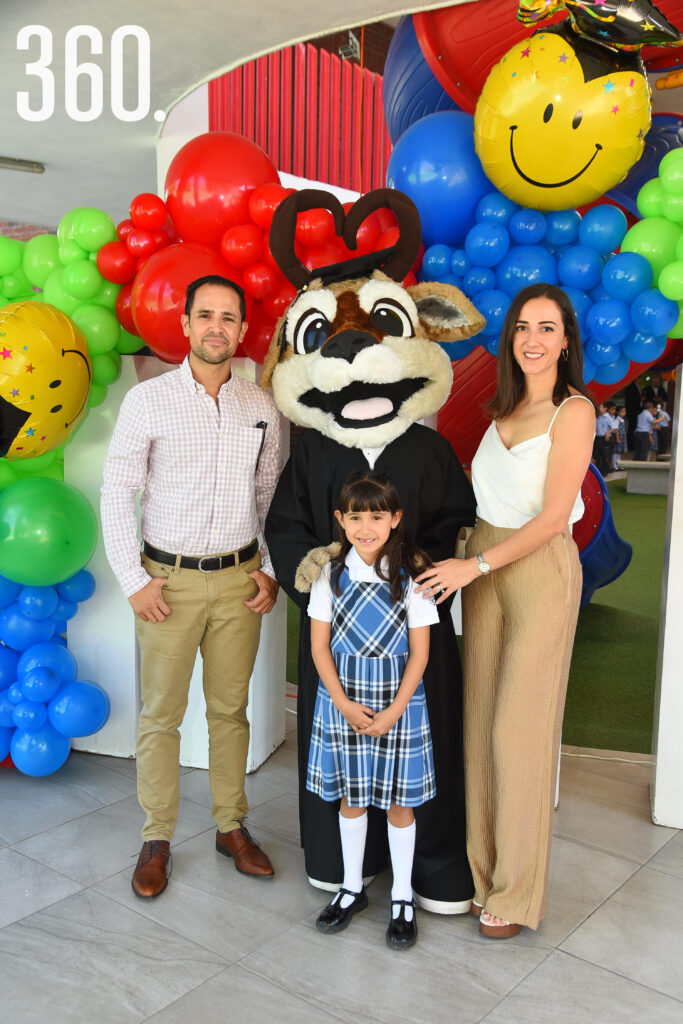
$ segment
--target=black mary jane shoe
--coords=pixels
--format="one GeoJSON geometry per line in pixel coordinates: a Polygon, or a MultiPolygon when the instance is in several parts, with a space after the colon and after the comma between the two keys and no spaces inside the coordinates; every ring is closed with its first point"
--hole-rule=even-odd
{"type": "Polygon", "coordinates": [[[365,909],[368,905],[367,897],[364,886],[358,894],[341,887],[331,902],[321,912],[316,921],[316,927],[321,931],[329,934],[343,931],[349,924],[354,914],[365,909]],[[342,907],[342,899],[345,894],[354,897],[352,902],[346,907],[342,907]]]}
{"type": "Polygon", "coordinates": [[[416,916],[416,900],[392,900],[392,914],[394,905],[398,904],[401,908],[397,917],[391,919],[386,934],[386,942],[391,949],[400,950],[408,949],[416,943],[418,935],[418,930],[416,916]],[[413,907],[413,913],[412,920],[408,921],[405,915],[406,907],[413,907]]]}

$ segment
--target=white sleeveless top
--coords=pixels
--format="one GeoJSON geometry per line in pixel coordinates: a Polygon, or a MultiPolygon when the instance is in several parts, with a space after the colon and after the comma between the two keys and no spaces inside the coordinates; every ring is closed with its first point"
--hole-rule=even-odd
{"type": "MultiPolygon", "coordinates": [[[[546,432],[523,441],[507,449],[500,437],[495,420],[490,424],[472,461],[472,482],[477,503],[477,516],[493,526],[504,528],[519,528],[541,512],[551,443],[550,433],[556,417],[565,403],[574,398],[588,399],[581,395],[571,395],[558,406],[546,432]]],[[[569,526],[583,517],[584,505],[579,491],[569,518],[569,526]]]]}

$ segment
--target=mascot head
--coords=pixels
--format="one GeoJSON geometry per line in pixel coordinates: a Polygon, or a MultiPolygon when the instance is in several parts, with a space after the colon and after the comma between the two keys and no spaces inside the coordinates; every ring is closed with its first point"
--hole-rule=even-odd
{"type": "Polygon", "coordinates": [[[486,321],[456,287],[438,283],[423,283],[404,288],[401,282],[416,260],[421,240],[419,215],[411,199],[396,190],[378,189],[360,198],[346,215],[336,196],[320,190],[303,190],[287,197],[275,212],[270,233],[270,247],[277,264],[299,292],[278,324],[263,367],[261,382],[265,388],[272,382],[274,399],[282,412],[296,424],[314,429],[348,447],[380,447],[404,433],[411,424],[438,411],[449,395],[452,378],[450,359],[435,341],[458,341],[480,332],[486,321]],[[324,207],[333,214],[337,234],[349,249],[355,249],[357,228],[372,211],[388,206],[398,218],[399,238],[393,247],[310,272],[296,256],[293,243],[298,212],[324,207]]]}

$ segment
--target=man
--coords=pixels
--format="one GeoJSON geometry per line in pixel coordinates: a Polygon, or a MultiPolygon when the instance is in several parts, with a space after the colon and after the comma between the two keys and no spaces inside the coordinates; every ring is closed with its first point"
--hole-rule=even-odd
{"type": "Polygon", "coordinates": [[[661,375],[657,373],[653,373],[650,382],[642,390],[642,396],[644,400],[649,400],[655,405],[661,404],[666,405],[668,398],[668,393],[666,384],[662,380],[661,375]]]}
{"type": "Polygon", "coordinates": [[[201,649],[209,736],[209,771],[218,851],[235,859],[237,870],[258,877],[273,876],[272,864],[242,825],[248,809],[243,787],[250,730],[246,716],[248,686],[258,646],[261,617],[273,608],[278,590],[265,542],[259,551],[257,534],[261,533],[280,470],[280,435],[277,409],[261,388],[231,373],[231,360],[247,329],[243,291],[223,277],[207,276],[189,284],[182,324],[191,351],[180,367],[133,387],[122,404],[105,465],[102,504],[103,534],[108,560],[134,611],[141,658],[142,707],[137,740],[138,799],[146,815],[142,848],[131,885],[140,898],[156,897],[166,888],[170,841],[177,821],[179,798],[179,727],[183,719],[197,648],[201,649]],[[134,501],[141,489],[143,555],[138,544],[134,501]]]}
{"type": "Polygon", "coordinates": [[[606,403],[600,403],[598,407],[598,415],[596,423],[596,433],[594,441],[593,458],[600,473],[604,477],[610,472],[612,463],[612,454],[616,432],[616,428],[609,414],[606,403]]]}
{"type": "Polygon", "coordinates": [[[636,430],[634,436],[635,449],[634,456],[634,461],[648,461],[650,446],[650,437],[652,430],[658,426],[664,419],[661,417],[655,417],[653,413],[654,407],[652,401],[647,400],[644,404],[644,407],[638,417],[636,430]]]}

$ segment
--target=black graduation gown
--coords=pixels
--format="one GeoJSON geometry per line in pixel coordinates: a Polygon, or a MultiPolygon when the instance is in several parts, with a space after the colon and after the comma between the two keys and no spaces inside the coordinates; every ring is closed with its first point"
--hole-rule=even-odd
{"type": "MultiPolygon", "coordinates": [[[[266,538],[278,581],[301,609],[298,705],[299,797],[301,838],[308,877],[325,882],[342,883],[343,869],[338,824],[338,803],[326,803],[305,789],[308,754],[319,677],[311,657],[308,597],[293,588],[297,566],[310,550],[336,539],[333,511],[342,486],[353,471],[369,467],[361,449],[345,447],[315,431],[303,432],[280,478],[267,519],[266,538]]],[[[449,903],[471,899],[473,886],[466,855],[462,730],[462,676],[458,649],[448,601],[439,606],[440,624],[431,627],[430,654],[424,680],[433,742],[437,796],[415,811],[417,829],[413,881],[416,892],[425,898],[449,903]]],[[[472,489],[447,440],[431,429],[415,424],[382,451],[374,468],[387,473],[398,490],[409,533],[433,560],[452,557],[459,528],[474,522],[475,504],[472,489]]],[[[371,807],[363,875],[377,874],[388,862],[385,814],[371,807]]]]}

